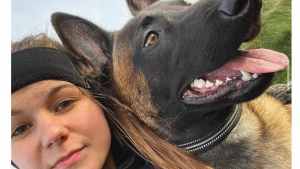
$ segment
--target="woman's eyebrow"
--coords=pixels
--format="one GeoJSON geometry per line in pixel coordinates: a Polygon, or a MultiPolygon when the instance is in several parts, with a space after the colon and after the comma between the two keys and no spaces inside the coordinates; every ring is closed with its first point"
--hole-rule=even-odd
{"type": "Polygon", "coordinates": [[[67,87],[74,87],[74,85],[68,84],[63,84],[61,85],[60,85],[56,87],[55,87],[49,91],[48,95],[46,96],[49,98],[50,98],[54,95],[60,90],[67,87]]]}
{"type": "Polygon", "coordinates": [[[18,110],[11,110],[11,116],[16,116],[22,113],[22,111],[18,110]]]}
{"type": "MultiPolygon", "coordinates": [[[[54,95],[60,90],[64,88],[71,87],[75,87],[71,84],[64,84],[57,86],[50,90],[48,93],[47,97],[50,98],[54,95]]],[[[20,110],[11,110],[11,116],[16,116],[21,114],[23,112],[20,110]]]]}

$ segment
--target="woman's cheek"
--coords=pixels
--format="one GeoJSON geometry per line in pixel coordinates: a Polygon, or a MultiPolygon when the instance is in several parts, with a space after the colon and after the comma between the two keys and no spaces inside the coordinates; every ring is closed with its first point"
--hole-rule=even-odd
{"type": "Polygon", "coordinates": [[[11,147],[11,157],[13,162],[18,166],[25,169],[28,168],[35,168],[36,166],[40,166],[38,163],[42,161],[41,156],[39,153],[40,152],[38,149],[38,144],[35,143],[34,140],[29,141],[25,141],[28,139],[24,139],[26,140],[21,140],[13,141],[11,147]]]}

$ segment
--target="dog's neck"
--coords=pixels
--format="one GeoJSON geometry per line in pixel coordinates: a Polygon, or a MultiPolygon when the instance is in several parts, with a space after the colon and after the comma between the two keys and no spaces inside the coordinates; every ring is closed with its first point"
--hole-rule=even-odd
{"type": "Polygon", "coordinates": [[[214,127],[210,130],[211,132],[203,136],[198,136],[198,138],[194,140],[180,144],[178,146],[188,151],[189,152],[195,152],[199,153],[200,152],[204,152],[221,143],[237,124],[241,116],[241,107],[240,105],[236,105],[234,110],[228,116],[228,118],[224,119],[224,122],[219,125],[214,127]]]}
{"type": "Polygon", "coordinates": [[[228,134],[229,134],[239,121],[241,114],[241,105],[234,105],[236,106],[227,107],[221,110],[209,112],[202,116],[189,114],[183,117],[177,118],[171,127],[172,135],[169,137],[171,142],[175,144],[179,147],[193,153],[205,152],[206,151],[217,145],[225,139],[228,134]]]}

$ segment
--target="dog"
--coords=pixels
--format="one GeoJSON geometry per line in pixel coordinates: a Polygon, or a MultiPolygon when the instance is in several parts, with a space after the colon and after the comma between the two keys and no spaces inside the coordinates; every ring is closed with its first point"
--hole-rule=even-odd
{"type": "Polygon", "coordinates": [[[291,112],[290,107],[285,105],[270,94],[264,93],[270,84],[274,73],[287,67],[289,61],[285,55],[268,49],[257,49],[246,51],[239,51],[241,43],[250,41],[256,37],[260,30],[260,12],[262,4],[261,0],[201,0],[193,4],[189,4],[183,1],[133,0],[127,0],[128,6],[134,17],[119,31],[109,32],[82,18],[64,13],[53,13],[51,21],[53,26],[65,47],[70,51],[86,59],[93,64],[99,73],[99,79],[105,83],[115,96],[134,110],[141,121],[154,130],[159,136],[183,149],[192,153],[212,167],[226,169],[241,168],[245,169],[262,168],[291,168],[291,112]]]}

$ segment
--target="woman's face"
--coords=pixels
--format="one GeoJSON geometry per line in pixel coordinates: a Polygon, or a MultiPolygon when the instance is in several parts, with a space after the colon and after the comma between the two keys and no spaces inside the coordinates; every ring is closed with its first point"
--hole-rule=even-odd
{"type": "Polygon", "coordinates": [[[11,144],[12,161],[21,169],[60,169],[65,168],[80,169],[84,168],[91,169],[97,169],[102,168],[107,158],[110,149],[111,137],[108,124],[101,108],[93,101],[82,93],[77,87],[70,83],[64,81],[50,80],[45,80],[28,85],[13,93],[11,97],[12,108],[11,115],[11,129],[12,133],[11,144]]]}

